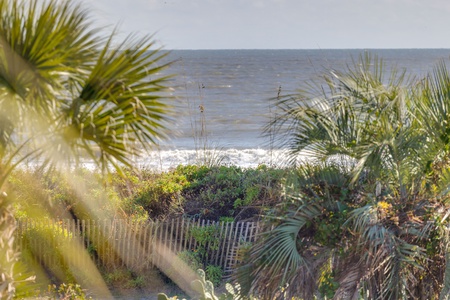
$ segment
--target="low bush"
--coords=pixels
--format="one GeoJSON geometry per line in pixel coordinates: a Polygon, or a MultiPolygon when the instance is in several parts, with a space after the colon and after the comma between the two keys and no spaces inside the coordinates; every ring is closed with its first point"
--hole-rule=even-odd
{"type": "Polygon", "coordinates": [[[77,170],[64,176],[56,172],[44,172],[40,170],[17,170],[9,179],[9,189],[14,200],[16,217],[42,218],[44,212],[53,218],[66,218],[87,219],[110,216],[119,216],[137,221],[148,219],[164,219],[169,217],[183,215],[187,217],[204,218],[217,221],[221,218],[229,218],[237,221],[250,219],[266,208],[274,205],[280,201],[282,192],[281,185],[285,171],[264,166],[252,169],[246,169],[234,166],[216,166],[210,167],[189,165],[191,166],[180,166],[175,169],[162,173],[156,173],[145,169],[137,171],[133,170],[125,170],[122,175],[116,173],[109,176],[106,180],[102,180],[100,174],[89,170],[77,170]]]}
{"type": "Polygon", "coordinates": [[[194,271],[200,269],[204,269],[206,272],[207,278],[217,287],[221,282],[223,274],[223,270],[220,266],[210,265],[208,262],[208,258],[212,251],[219,249],[219,245],[220,237],[218,228],[213,225],[208,226],[191,228],[190,233],[196,242],[196,249],[192,251],[188,250],[182,251],[177,255],[194,271]]]}
{"type": "Polygon", "coordinates": [[[122,268],[117,268],[109,272],[103,270],[103,276],[106,283],[112,290],[128,290],[142,288],[148,285],[149,281],[149,277],[153,277],[152,274],[143,272],[141,273],[136,273],[124,267],[120,267],[122,268]]]}
{"type": "Polygon", "coordinates": [[[196,252],[189,250],[185,250],[178,253],[178,257],[188,265],[194,271],[198,269],[203,268],[203,264],[200,257],[199,256],[198,252],[196,252]]]}
{"type": "Polygon", "coordinates": [[[163,173],[153,180],[148,180],[136,193],[133,198],[133,203],[142,206],[148,213],[150,217],[154,218],[163,217],[169,214],[178,212],[182,206],[183,202],[182,191],[190,185],[185,175],[174,172],[170,172],[166,173],[163,173]]]}
{"type": "Polygon", "coordinates": [[[68,230],[62,228],[57,224],[53,224],[50,227],[50,220],[46,224],[42,223],[30,228],[23,232],[23,236],[21,237],[23,245],[22,246],[21,261],[23,261],[25,265],[33,265],[37,262],[40,262],[41,267],[43,267],[46,273],[51,277],[52,281],[60,283],[64,282],[69,283],[73,283],[76,281],[73,272],[70,267],[70,263],[68,259],[67,253],[70,253],[71,243],[73,236],[68,230]]]}
{"type": "Polygon", "coordinates": [[[82,289],[80,285],[76,284],[69,284],[63,283],[58,286],[54,285],[50,285],[49,288],[49,293],[53,296],[57,297],[59,299],[67,299],[74,300],[76,299],[81,300],[88,299],[92,299],[92,298],[86,295],[86,291],[82,289]]]}
{"type": "Polygon", "coordinates": [[[190,233],[196,242],[196,250],[200,259],[202,263],[206,263],[210,251],[214,251],[219,249],[220,233],[218,227],[215,225],[208,225],[201,227],[193,227],[190,229],[190,233]]]}
{"type": "Polygon", "coordinates": [[[223,269],[219,266],[211,265],[207,265],[205,269],[206,277],[210,281],[215,285],[213,286],[219,286],[222,280],[223,274],[223,269]]]}
{"type": "Polygon", "coordinates": [[[185,173],[187,178],[191,181],[189,186],[183,190],[183,197],[186,204],[184,208],[185,215],[192,217],[199,217],[217,221],[222,217],[228,217],[238,220],[249,219],[256,215],[267,206],[275,205],[281,198],[281,182],[285,173],[285,170],[270,168],[266,166],[261,166],[254,169],[246,169],[234,166],[216,166],[208,168],[203,166],[188,166],[186,167],[178,167],[176,171],[185,173]]]}

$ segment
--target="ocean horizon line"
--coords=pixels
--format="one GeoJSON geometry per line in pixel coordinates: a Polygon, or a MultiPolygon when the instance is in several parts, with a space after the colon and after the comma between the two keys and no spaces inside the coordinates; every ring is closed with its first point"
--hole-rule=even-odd
{"type": "Polygon", "coordinates": [[[265,51],[275,51],[279,50],[284,51],[288,50],[289,51],[295,51],[304,50],[308,51],[315,50],[319,51],[322,50],[339,50],[337,51],[344,50],[450,50],[450,48],[444,48],[446,47],[440,48],[436,47],[426,48],[415,47],[395,48],[383,48],[363,47],[361,48],[210,48],[192,49],[188,48],[182,49],[175,49],[163,48],[162,51],[260,51],[258,50],[265,51]]]}

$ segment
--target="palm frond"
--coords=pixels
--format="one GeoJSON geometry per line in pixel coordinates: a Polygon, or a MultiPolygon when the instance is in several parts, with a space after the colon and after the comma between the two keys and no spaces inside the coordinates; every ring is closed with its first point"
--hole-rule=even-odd
{"type": "MultiPolygon", "coordinates": [[[[340,285],[333,297],[337,299],[357,298],[360,292],[366,299],[385,299],[416,298],[420,295],[430,298],[436,297],[443,278],[443,270],[447,268],[444,238],[448,219],[450,128],[450,75],[444,63],[439,64],[430,76],[419,82],[410,81],[404,72],[396,72],[394,67],[389,78],[384,78],[383,63],[367,55],[343,72],[331,71],[322,80],[315,93],[305,89],[298,94],[277,98],[279,113],[267,127],[279,134],[282,146],[290,148],[291,162],[298,162],[299,156],[306,153],[317,160],[313,162],[318,170],[302,166],[297,174],[297,183],[293,180],[287,182],[289,191],[297,191],[299,213],[307,204],[316,203],[324,211],[341,211],[336,208],[341,199],[331,192],[335,189],[352,193],[350,197],[342,195],[350,212],[350,217],[343,223],[346,230],[339,243],[333,244],[331,249],[320,249],[319,253],[345,253],[343,257],[329,256],[334,278],[340,285]],[[326,163],[331,163],[336,156],[348,163],[342,168],[345,180],[340,181],[332,175],[337,173],[326,163]]],[[[305,264],[298,266],[298,280],[314,285],[314,272],[322,268],[309,258],[305,249],[311,249],[320,238],[320,229],[305,236],[305,225],[297,224],[303,226],[298,232],[299,237],[309,236],[309,243],[300,243],[304,248],[298,247],[305,264]],[[305,274],[305,268],[315,265],[316,269],[305,274]]],[[[279,286],[283,275],[279,272],[278,276],[271,277],[279,286]]],[[[266,285],[270,284],[254,276],[254,281],[266,285]]],[[[280,218],[275,228],[284,224],[286,219],[280,218]]],[[[262,252],[255,252],[259,264],[262,252]]],[[[294,203],[288,198],[284,208],[294,203]]],[[[343,213],[340,217],[345,219],[349,216],[343,213]]],[[[282,215],[292,210],[281,210],[282,215]]],[[[271,259],[284,264],[287,261],[271,259]]],[[[271,269],[267,270],[280,272],[282,269],[271,269]]],[[[326,214],[314,219],[326,218],[326,214]]],[[[288,218],[296,216],[293,212],[288,218]]],[[[262,272],[262,263],[258,272],[262,272]]]]}
{"type": "Polygon", "coordinates": [[[91,157],[95,159],[95,147],[100,150],[105,163],[113,163],[114,159],[126,165],[131,165],[130,155],[138,155],[165,136],[169,116],[170,104],[162,101],[163,96],[168,99],[168,90],[164,85],[168,77],[155,76],[164,68],[168,66],[168,63],[159,63],[166,55],[149,49],[154,45],[145,38],[134,41],[127,40],[115,50],[107,51],[110,47],[108,43],[99,58],[89,78],[84,82],[79,96],[69,101],[70,105],[64,110],[65,118],[61,119],[60,130],[66,134],[65,139],[70,145],[84,149],[91,157]]]}
{"type": "Polygon", "coordinates": [[[321,207],[313,203],[308,203],[300,207],[296,212],[292,212],[292,215],[282,219],[281,223],[258,239],[258,243],[252,247],[250,255],[254,261],[252,272],[252,277],[254,281],[260,283],[252,286],[257,287],[256,293],[269,294],[274,297],[281,289],[287,285],[291,285],[295,286],[294,280],[298,275],[299,269],[304,269],[303,275],[307,276],[308,273],[313,272],[312,265],[312,257],[305,257],[299,249],[300,245],[307,241],[299,237],[299,232],[304,229],[314,218],[321,214],[321,207]]]}
{"type": "MultiPolygon", "coordinates": [[[[35,137],[33,147],[42,149],[55,161],[71,161],[87,156],[104,168],[110,166],[131,165],[133,157],[139,155],[166,136],[166,127],[169,121],[170,104],[162,99],[170,99],[170,92],[166,86],[168,77],[159,73],[171,63],[162,59],[169,53],[156,48],[151,36],[141,38],[129,37],[115,47],[114,32],[109,39],[99,38],[97,29],[92,29],[88,13],[73,1],[60,2],[55,0],[29,3],[25,1],[0,0],[0,114],[7,114],[12,122],[8,133],[3,129],[2,137],[15,135],[19,138],[35,137]]],[[[2,138],[11,144],[12,139],[2,138]]]]}
{"type": "Polygon", "coordinates": [[[360,253],[356,252],[357,253],[352,253],[342,259],[338,260],[334,269],[338,272],[336,276],[337,281],[339,285],[338,289],[336,290],[334,298],[337,299],[351,299],[353,300],[360,299],[361,279],[366,277],[368,269],[364,262],[360,257],[360,253]]]}
{"type": "Polygon", "coordinates": [[[445,250],[446,248],[445,256],[445,260],[444,277],[442,289],[439,298],[440,300],[449,299],[450,293],[450,252],[446,249],[448,249],[449,237],[448,231],[447,230],[444,236],[445,250]]]}
{"type": "Polygon", "coordinates": [[[370,272],[365,276],[366,285],[372,292],[372,296],[377,299],[399,299],[404,293],[408,285],[409,275],[416,270],[424,269],[421,262],[426,261],[426,252],[418,243],[418,231],[409,230],[405,231],[401,235],[398,231],[398,226],[391,222],[388,213],[376,205],[368,205],[354,210],[350,219],[353,225],[353,230],[359,237],[358,248],[362,249],[364,254],[361,258],[362,262],[370,272]]]}

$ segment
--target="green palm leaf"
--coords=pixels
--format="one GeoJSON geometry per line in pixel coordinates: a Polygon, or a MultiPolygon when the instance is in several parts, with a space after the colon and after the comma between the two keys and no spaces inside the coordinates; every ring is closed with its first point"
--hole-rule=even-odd
{"type": "Polygon", "coordinates": [[[104,169],[132,164],[132,157],[140,155],[166,136],[170,104],[162,99],[170,99],[167,83],[168,77],[159,75],[161,71],[170,64],[162,59],[168,54],[157,49],[149,36],[141,38],[129,37],[119,44],[113,41],[114,34],[108,39],[98,37],[98,30],[92,29],[88,13],[72,1],[59,2],[55,1],[39,2],[0,0],[0,115],[7,116],[0,131],[3,151],[32,138],[29,144],[31,148],[45,150],[41,153],[55,162],[72,162],[84,158],[90,158],[104,169]]]}
{"type": "MultiPolygon", "coordinates": [[[[308,283],[317,290],[317,270],[328,269],[308,257],[306,249],[311,250],[315,242],[320,241],[321,230],[311,230],[307,240],[298,237],[304,237],[307,220],[321,221],[327,218],[332,219],[323,226],[328,230],[334,221],[327,212],[341,213],[346,229],[339,242],[319,252],[328,257],[330,273],[327,278],[332,278],[339,286],[334,292],[335,299],[356,299],[361,295],[373,299],[396,299],[426,297],[432,298],[438,295],[444,272],[448,267],[444,240],[447,233],[449,177],[450,164],[449,147],[450,76],[444,63],[438,65],[432,74],[421,81],[408,80],[404,72],[392,71],[389,78],[384,77],[383,62],[366,55],[343,72],[331,71],[311,88],[305,88],[295,95],[277,97],[278,114],[266,129],[266,133],[278,135],[281,146],[290,148],[290,162],[297,164],[302,154],[314,159],[316,169],[301,166],[296,179],[287,181],[287,190],[300,199],[295,203],[289,197],[284,204],[291,209],[276,211],[285,217],[280,219],[272,231],[267,231],[263,241],[271,241],[267,248],[258,244],[251,254],[258,271],[253,273],[254,290],[259,291],[270,284],[262,279],[263,270],[272,272],[269,278],[279,287],[286,282],[292,283],[293,278],[308,283]],[[320,206],[323,213],[311,218],[295,219],[314,204],[320,206]],[[347,174],[342,182],[326,173],[334,174],[328,164],[342,163],[338,170],[347,174]],[[293,231],[289,219],[295,220],[297,228],[297,252],[291,251],[293,231]],[[303,262],[297,264],[297,277],[283,268],[294,268],[295,255],[301,255],[303,262]],[[348,218],[341,207],[351,212],[348,218]],[[272,263],[284,264],[272,267],[272,263]],[[274,247],[278,251],[270,252],[274,247]]],[[[312,298],[315,293],[301,294],[297,285],[284,291],[288,295],[300,294],[305,298],[312,298]]],[[[449,290],[446,282],[444,290],[449,290]]]]}

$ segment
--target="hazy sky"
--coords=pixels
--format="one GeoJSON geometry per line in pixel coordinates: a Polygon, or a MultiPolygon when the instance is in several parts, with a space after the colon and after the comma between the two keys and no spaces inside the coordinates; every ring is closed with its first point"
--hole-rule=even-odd
{"type": "Polygon", "coordinates": [[[314,49],[337,48],[450,48],[450,0],[445,0],[95,0],[84,3],[94,8],[92,12],[97,25],[118,25],[122,33],[155,34],[155,38],[166,49],[314,49]]]}

